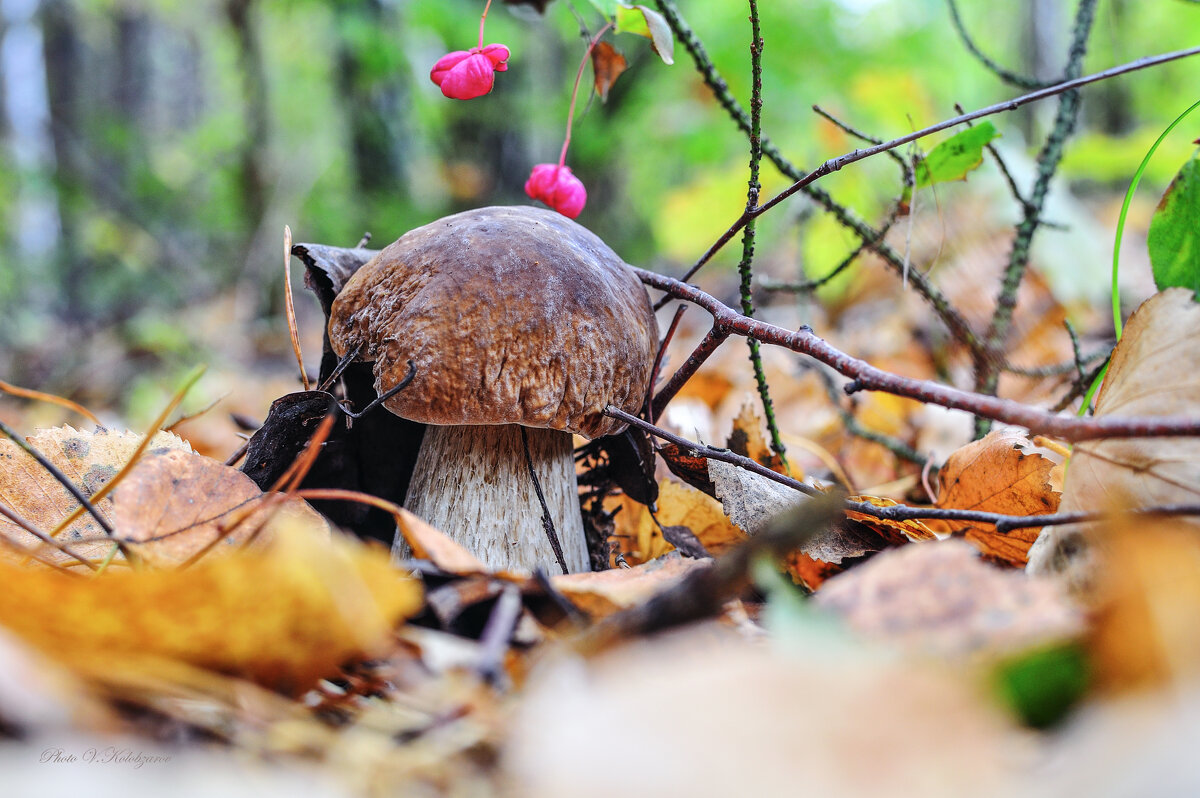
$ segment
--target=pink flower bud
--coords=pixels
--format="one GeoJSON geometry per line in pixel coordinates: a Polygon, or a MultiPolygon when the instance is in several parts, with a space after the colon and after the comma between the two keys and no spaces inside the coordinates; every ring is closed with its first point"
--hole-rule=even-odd
{"type": "Polygon", "coordinates": [[[536,165],[525,185],[525,191],[531,199],[540,200],[556,211],[572,219],[576,218],[585,206],[587,198],[586,189],[580,180],[573,175],[569,167],[548,163],[536,165]]]}
{"type": "Polygon", "coordinates": [[[429,76],[447,98],[467,100],[482,96],[490,92],[493,86],[494,71],[507,71],[506,62],[510,55],[509,48],[500,44],[492,44],[482,48],[475,47],[468,51],[455,51],[450,53],[437,60],[429,76]]]}

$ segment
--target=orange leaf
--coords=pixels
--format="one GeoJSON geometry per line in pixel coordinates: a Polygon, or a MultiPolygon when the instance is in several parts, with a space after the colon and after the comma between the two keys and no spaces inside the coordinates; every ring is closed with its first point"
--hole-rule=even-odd
{"type": "MultiPolygon", "coordinates": [[[[951,454],[939,475],[940,489],[936,507],[980,511],[1011,515],[1030,516],[1054,513],[1058,508],[1061,495],[1057,478],[1051,472],[1060,467],[1047,450],[1039,450],[1022,434],[1010,431],[994,431],[982,439],[971,443],[951,454]]],[[[1038,536],[1038,528],[1017,529],[1007,533],[998,533],[992,524],[958,521],[943,522],[946,529],[971,541],[990,559],[1020,566],[1027,562],[1029,549],[1038,536]]]]}
{"type": "Polygon", "coordinates": [[[605,40],[597,43],[591,52],[595,88],[602,101],[606,101],[610,88],[627,67],[627,62],[624,56],[612,45],[605,40]]]}

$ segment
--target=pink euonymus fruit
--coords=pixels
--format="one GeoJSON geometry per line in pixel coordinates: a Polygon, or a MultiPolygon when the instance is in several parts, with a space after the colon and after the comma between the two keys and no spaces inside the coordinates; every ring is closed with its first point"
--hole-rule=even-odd
{"type": "Polygon", "coordinates": [[[468,100],[487,94],[493,89],[494,72],[507,70],[507,60],[510,56],[510,50],[503,44],[491,44],[484,47],[474,47],[467,51],[455,51],[447,54],[436,62],[430,74],[431,81],[439,86],[444,96],[454,99],[468,100]]]}
{"type": "Polygon", "coordinates": [[[584,185],[565,165],[548,163],[535,165],[524,187],[527,195],[532,199],[539,200],[563,215],[573,219],[579,215],[586,203],[587,195],[584,185]]]}

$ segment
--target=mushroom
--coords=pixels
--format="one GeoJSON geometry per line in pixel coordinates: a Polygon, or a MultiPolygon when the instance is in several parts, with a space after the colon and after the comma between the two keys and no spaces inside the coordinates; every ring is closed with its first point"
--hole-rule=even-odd
{"type": "MultiPolygon", "coordinates": [[[[373,362],[376,391],[381,395],[405,378],[410,360],[415,367],[414,382],[384,403],[393,414],[428,425],[405,500],[406,508],[448,534],[494,570],[564,569],[573,573],[590,569],[577,493],[572,433],[592,438],[620,432],[626,425],[603,414],[607,404],[637,414],[647,394],[658,329],[647,293],[635,273],[594,234],[560,214],[531,207],[492,207],[456,214],[408,232],[365,264],[335,297],[329,323],[329,341],[340,358],[357,349],[359,359],[373,362]],[[561,562],[550,543],[536,487],[539,483],[563,553],[561,562]]],[[[408,554],[402,537],[397,533],[394,557],[408,554]]]]}

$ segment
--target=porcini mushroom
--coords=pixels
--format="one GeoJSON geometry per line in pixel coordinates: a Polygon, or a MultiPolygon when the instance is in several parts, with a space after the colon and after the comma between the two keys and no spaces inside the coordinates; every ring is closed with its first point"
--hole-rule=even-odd
{"type": "MultiPolygon", "coordinates": [[[[361,268],[336,296],[329,321],[329,339],[339,357],[359,347],[358,358],[373,362],[376,390],[381,394],[403,379],[411,360],[416,376],[411,385],[384,403],[393,414],[428,424],[404,506],[451,536],[493,569],[558,571],[559,563],[542,522],[543,510],[529,472],[525,440],[569,572],[588,571],[588,557],[577,494],[572,433],[591,438],[619,432],[625,425],[602,414],[608,404],[637,414],[647,392],[658,330],[646,291],[633,271],[594,234],[558,213],[530,207],[492,207],[452,215],[406,233],[361,268]]],[[[396,552],[404,550],[399,534],[396,552]]]]}

